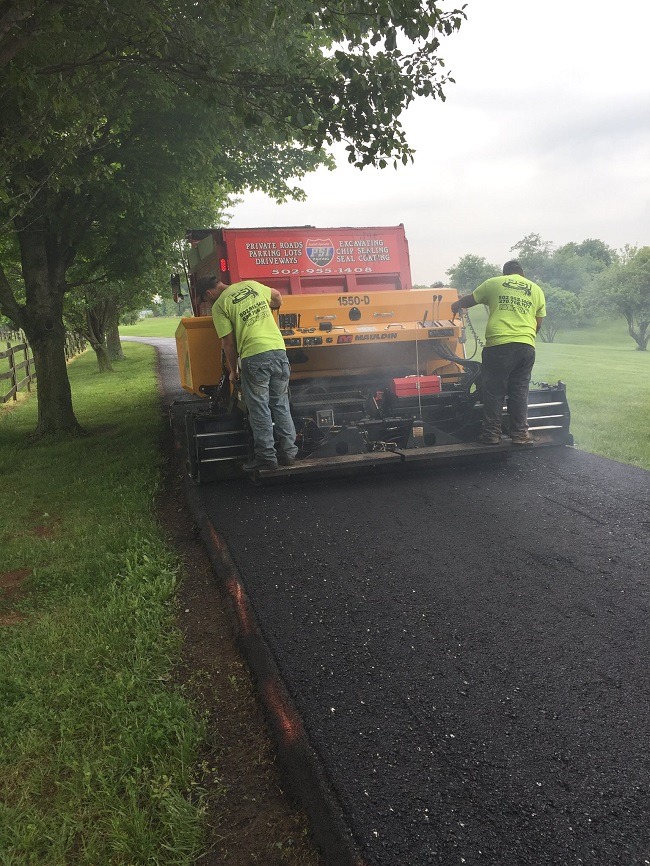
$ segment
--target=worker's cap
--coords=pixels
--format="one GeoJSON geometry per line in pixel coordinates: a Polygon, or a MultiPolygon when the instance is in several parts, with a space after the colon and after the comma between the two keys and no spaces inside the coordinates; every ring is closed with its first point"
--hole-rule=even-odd
{"type": "Polygon", "coordinates": [[[515,260],[510,260],[503,265],[503,275],[519,274],[523,274],[523,268],[519,261],[515,260]]]}

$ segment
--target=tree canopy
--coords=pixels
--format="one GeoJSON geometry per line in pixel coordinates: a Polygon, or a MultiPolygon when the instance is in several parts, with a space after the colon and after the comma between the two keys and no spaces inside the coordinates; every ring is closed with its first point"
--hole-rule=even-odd
{"type": "Polygon", "coordinates": [[[399,5],[365,0],[336,0],[326,5],[308,0],[279,0],[270,5],[264,0],[164,0],[137,5],[125,0],[65,0],[47,3],[36,0],[7,0],[2,4],[0,57],[4,56],[8,87],[1,103],[6,156],[19,149],[22,155],[57,146],[61,156],[97,117],[97,107],[103,103],[102,85],[109,79],[117,96],[136,85],[146,71],[154,73],[147,92],[159,92],[170,84],[189,91],[199,88],[203,98],[219,116],[226,137],[243,129],[266,136],[272,130],[277,141],[295,141],[316,149],[339,140],[348,142],[350,160],[362,166],[392,157],[408,160],[411,153],[398,116],[417,95],[444,98],[443,86],[448,79],[438,52],[441,38],[459,28],[465,14],[461,8],[444,12],[434,0],[403,0],[399,5]]]}
{"type": "Polygon", "coordinates": [[[528,276],[538,283],[560,287],[564,290],[578,294],[590,285],[594,275],[605,269],[617,256],[616,252],[597,239],[587,239],[580,243],[571,242],[557,248],[549,241],[542,240],[539,234],[529,234],[510,248],[523,266],[528,276]]]}
{"type": "Polygon", "coordinates": [[[448,269],[446,273],[450,278],[450,285],[464,294],[471,292],[487,279],[501,274],[501,267],[488,263],[486,258],[471,254],[467,254],[461,258],[456,265],[448,269]]]}
{"type": "Polygon", "coordinates": [[[76,430],[63,353],[63,300],[71,288],[139,277],[169,258],[174,243],[189,224],[213,224],[234,192],[259,188],[279,200],[302,195],[294,182],[328,159],[322,146],[344,141],[350,161],[358,166],[406,162],[413,156],[398,118],[416,95],[444,98],[443,86],[449,81],[438,53],[441,38],[460,27],[463,10],[442,11],[434,0],[404,0],[398,5],[357,0],[320,4],[304,0],[269,3],[258,0],[156,0],[142,5],[120,0],[6,0],[0,6],[0,66],[4,82],[0,98],[0,312],[25,329],[32,344],[39,381],[39,433],[76,430]]]}

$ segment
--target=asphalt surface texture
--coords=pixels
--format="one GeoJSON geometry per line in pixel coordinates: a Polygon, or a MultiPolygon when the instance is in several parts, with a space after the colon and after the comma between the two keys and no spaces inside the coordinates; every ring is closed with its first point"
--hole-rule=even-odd
{"type": "MultiPolygon", "coordinates": [[[[242,480],[202,486],[197,494],[235,564],[264,637],[358,853],[356,862],[370,866],[423,866],[427,864],[646,866],[650,863],[650,596],[649,583],[650,473],[567,447],[522,452],[492,464],[263,487],[242,480]]],[[[165,398],[180,397],[173,341],[146,340],[158,345],[165,398]]]]}

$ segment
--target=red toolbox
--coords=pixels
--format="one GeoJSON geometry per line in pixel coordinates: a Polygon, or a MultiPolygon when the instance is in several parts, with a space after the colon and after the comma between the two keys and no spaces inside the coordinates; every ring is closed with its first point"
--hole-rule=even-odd
{"type": "Polygon", "coordinates": [[[441,377],[437,375],[420,376],[414,375],[402,378],[395,378],[391,380],[390,390],[397,398],[425,395],[436,394],[441,392],[441,377]]]}

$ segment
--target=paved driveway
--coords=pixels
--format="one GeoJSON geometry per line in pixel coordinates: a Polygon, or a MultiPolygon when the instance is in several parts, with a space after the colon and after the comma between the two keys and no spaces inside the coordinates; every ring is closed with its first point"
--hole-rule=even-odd
{"type": "MultiPolygon", "coordinates": [[[[203,487],[192,493],[227,548],[258,625],[318,763],[329,810],[335,803],[342,833],[349,833],[354,854],[330,853],[330,862],[401,866],[439,864],[645,866],[650,863],[650,679],[649,578],[650,473],[570,449],[518,453],[497,465],[261,488],[244,481],[203,487]]],[[[168,400],[178,395],[178,376],[173,345],[160,342],[162,380],[168,400]]]]}

